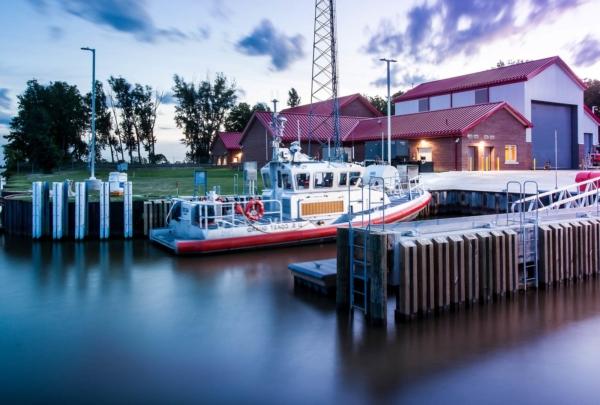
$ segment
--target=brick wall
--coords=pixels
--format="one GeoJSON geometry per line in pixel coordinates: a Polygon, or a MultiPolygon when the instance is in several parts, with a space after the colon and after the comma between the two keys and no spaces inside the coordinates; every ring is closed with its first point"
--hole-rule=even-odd
{"type": "Polygon", "coordinates": [[[363,117],[373,117],[378,116],[366,106],[360,99],[356,99],[347,105],[343,106],[340,110],[340,115],[344,116],[363,117]]]}

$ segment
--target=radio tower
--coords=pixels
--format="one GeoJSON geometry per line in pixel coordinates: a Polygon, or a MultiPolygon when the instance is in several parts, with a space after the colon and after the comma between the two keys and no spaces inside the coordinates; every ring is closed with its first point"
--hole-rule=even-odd
{"type": "Polygon", "coordinates": [[[332,124],[333,155],[335,160],[341,159],[340,129],[339,117],[337,57],[336,21],[335,0],[315,0],[315,7],[313,55],[311,91],[311,107],[309,115],[309,135],[308,152],[310,156],[311,140],[314,134],[314,117],[313,103],[323,101],[331,100],[332,106],[331,120],[332,124]]]}

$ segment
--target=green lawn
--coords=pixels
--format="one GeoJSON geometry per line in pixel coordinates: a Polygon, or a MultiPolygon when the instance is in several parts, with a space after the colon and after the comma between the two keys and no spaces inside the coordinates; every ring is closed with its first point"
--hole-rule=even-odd
{"type": "MultiPolygon", "coordinates": [[[[195,168],[138,168],[128,170],[128,178],[133,184],[133,193],[139,197],[164,197],[180,195],[192,195],[194,191],[193,181],[195,168]]],[[[25,191],[30,190],[32,181],[62,181],[66,179],[77,181],[81,181],[89,177],[88,172],[83,170],[65,170],[55,172],[51,174],[25,174],[13,175],[7,179],[6,189],[13,191],[25,191]]],[[[234,194],[234,176],[238,175],[239,193],[242,193],[243,181],[243,172],[228,168],[207,168],[207,173],[209,190],[214,186],[220,185],[222,194],[234,194]]],[[[101,170],[96,173],[96,177],[103,180],[108,180],[108,170],[101,170]]]]}

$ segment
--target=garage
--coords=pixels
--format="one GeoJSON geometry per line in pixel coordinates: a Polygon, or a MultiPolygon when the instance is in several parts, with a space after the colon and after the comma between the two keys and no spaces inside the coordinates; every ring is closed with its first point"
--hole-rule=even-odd
{"type": "Polygon", "coordinates": [[[573,110],[572,106],[566,105],[532,102],[532,121],[533,125],[532,134],[532,155],[536,160],[536,164],[537,168],[544,167],[548,162],[551,167],[555,167],[555,147],[554,136],[555,130],[557,131],[558,169],[567,169],[576,168],[578,163],[578,152],[577,138],[573,135],[576,133],[573,123],[573,110]]]}

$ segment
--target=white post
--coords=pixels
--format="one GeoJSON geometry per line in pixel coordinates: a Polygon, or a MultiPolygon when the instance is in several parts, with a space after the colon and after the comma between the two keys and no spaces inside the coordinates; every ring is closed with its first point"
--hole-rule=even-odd
{"type": "Polygon", "coordinates": [[[75,200],[75,240],[82,240],[86,237],[87,231],[87,191],[85,182],[75,182],[75,193],[76,191],[75,200]]]}
{"type": "Polygon", "coordinates": [[[40,238],[41,234],[41,210],[42,212],[41,205],[42,195],[41,191],[42,187],[42,182],[33,182],[32,185],[32,238],[36,239],[40,238]]]}
{"type": "Polygon", "coordinates": [[[109,182],[101,182],[100,187],[100,226],[99,235],[100,239],[106,239],[109,237],[110,229],[110,189],[109,182]]]}
{"type": "Polygon", "coordinates": [[[124,182],[124,216],[123,214],[124,221],[124,238],[130,238],[133,236],[132,223],[132,182],[124,182]]]}
{"type": "Polygon", "coordinates": [[[554,137],[555,155],[555,189],[559,188],[558,187],[558,155],[557,136],[557,130],[555,129],[554,137]]]}
{"type": "Polygon", "coordinates": [[[52,187],[53,192],[52,203],[52,216],[53,220],[52,229],[52,233],[53,239],[62,239],[64,230],[63,229],[63,222],[64,218],[63,215],[64,193],[64,184],[61,182],[53,182],[52,187]]]}

